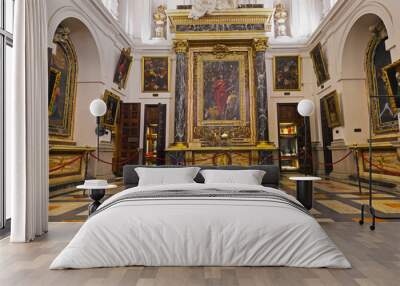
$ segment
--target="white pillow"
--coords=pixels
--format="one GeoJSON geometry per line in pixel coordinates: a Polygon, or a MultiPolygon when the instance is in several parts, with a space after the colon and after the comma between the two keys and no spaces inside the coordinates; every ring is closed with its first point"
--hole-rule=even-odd
{"type": "Polygon", "coordinates": [[[194,183],[194,179],[201,168],[196,167],[174,168],[153,168],[139,167],[134,169],[138,175],[139,179],[138,185],[141,186],[155,185],[176,184],[194,183]]]}
{"type": "Polygon", "coordinates": [[[238,184],[257,185],[261,185],[264,176],[266,172],[261,170],[213,170],[203,170],[200,172],[204,178],[206,184],[217,183],[229,183],[238,184]]]}

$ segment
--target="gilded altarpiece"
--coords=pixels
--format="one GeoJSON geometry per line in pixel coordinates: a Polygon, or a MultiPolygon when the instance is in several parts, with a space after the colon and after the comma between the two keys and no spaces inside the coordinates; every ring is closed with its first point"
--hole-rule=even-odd
{"type": "Polygon", "coordinates": [[[188,109],[188,140],[189,146],[199,146],[208,147],[218,145],[218,139],[223,140],[224,136],[229,140],[229,146],[255,145],[256,141],[255,111],[254,92],[252,83],[254,79],[253,72],[253,53],[251,47],[230,46],[220,44],[212,46],[189,48],[189,86],[188,109]]]}
{"type": "Polygon", "coordinates": [[[174,48],[176,54],[175,91],[175,141],[167,150],[169,164],[204,165],[251,165],[271,163],[272,153],[277,148],[268,141],[268,113],[265,56],[268,40],[266,34],[270,29],[272,10],[252,7],[244,9],[219,10],[195,20],[188,18],[190,10],[167,10],[171,32],[175,33],[174,48]]]}

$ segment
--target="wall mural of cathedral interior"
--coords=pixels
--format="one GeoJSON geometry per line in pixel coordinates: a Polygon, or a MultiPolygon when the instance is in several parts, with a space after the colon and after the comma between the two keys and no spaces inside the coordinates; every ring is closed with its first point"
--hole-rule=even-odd
{"type": "Polygon", "coordinates": [[[167,282],[173,285],[295,285],[397,285],[400,251],[398,230],[400,217],[400,28],[400,2],[396,0],[68,0],[1,0],[1,110],[0,227],[0,285],[48,285],[61,281],[76,285],[162,285],[167,282]],[[81,270],[71,278],[71,271],[56,269],[110,267],[131,266],[127,268],[104,268],[104,273],[81,270]],[[208,238],[212,254],[200,247],[208,238]],[[304,250],[294,240],[313,245],[304,250]],[[283,251],[266,250],[268,244],[283,251]]]}

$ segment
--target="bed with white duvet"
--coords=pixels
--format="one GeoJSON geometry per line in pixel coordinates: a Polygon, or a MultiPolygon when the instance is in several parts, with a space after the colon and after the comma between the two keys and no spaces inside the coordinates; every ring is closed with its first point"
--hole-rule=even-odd
{"type": "Polygon", "coordinates": [[[51,264],[50,269],[110,267],[142,265],[147,266],[270,266],[350,268],[350,263],[336,246],[317,222],[293,197],[279,190],[256,185],[232,184],[206,184],[190,183],[182,184],[139,186],[125,190],[106,200],[81,228],[73,239],[51,264]]]}

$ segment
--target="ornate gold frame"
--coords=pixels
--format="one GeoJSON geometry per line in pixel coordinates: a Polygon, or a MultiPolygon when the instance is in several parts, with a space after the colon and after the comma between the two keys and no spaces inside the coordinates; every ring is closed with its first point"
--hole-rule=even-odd
{"type": "Polygon", "coordinates": [[[326,82],[330,79],[330,76],[329,71],[326,64],[326,60],[324,54],[321,43],[320,42],[311,50],[310,55],[313,62],[313,66],[317,81],[318,86],[320,86],[326,82]],[[316,51],[318,51],[321,56],[321,59],[325,75],[327,76],[327,79],[324,81],[320,81],[319,77],[318,76],[318,72],[315,58],[316,56],[316,51]]]}
{"type": "Polygon", "coordinates": [[[120,101],[121,101],[119,96],[115,94],[108,90],[105,90],[103,97],[104,102],[107,104],[108,100],[109,97],[113,98],[118,102],[115,115],[114,121],[115,122],[111,125],[105,122],[105,116],[102,116],[100,121],[102,126],[110,130],[114,131],[116,126],[120,107],[120,101]]]}
{"type": "MultiPolygon", "coordinates": [[[[207,45],[207,43],[200,47],[189,47],[188,58],[188,98],[187,107],[188,117],[187,133],[188,135],[187,140],[190,146],[195,146],[199,144],[199,140],[194,138],[194,109],[195,107],[198,111],[202,104],[199,99],[196,106],[194,103],[194,80],[198,83],[202,82],[202,74],[200,78],[194,79],[194,69],[198,68],[195,62],[195,53],[204,53],[207,55],[203,58],[209,59],[208,58],[217,60],[218,56],[222,60],[226,58],[232,58],[241,60],[242,62],[240,70],[243,72],[240,76],[243,83],[240,88],[243,93],[246,85],[248,86],[250,119],[249,125],[251,134],[246,145],[252,145],[256,144],[256,115],[254,80],[254,51],[251,44],[245,45],[229,45],[226,51],[221,51],[221,46],[210,41],[207,45]],[[245,58],[239,54],[244,52],[247,52],[247,57],[248,67],[245,67],[245,58]],[[248,81],[246,84],[246,76],[244,72],[246,68],[248,68],[248,81]]],[[[205,124],[202,120],[197,122],[199,127],[202,122],[202,126],[209,126],[210,128],[214,126],[227,126],[240,128],[246,125],[247,122],[240,122],[228,120],[219,120],[215,122],[207,122],[210,124],[205,124]]],[[[245,118],[246,116],[242,117],[246,113],[245,105],[241,101],[241,117],[245,118]]],[[[245,101],[245,95],[243,94],[240,98],[245,101]]],[[[202,84],[198,85],[202,88],[202,84]]]]}
{"type": "Polygon", "coordinates": [[[76,103],[77,81],[78,68],[78,64],[77,57],[74,46],[70,38],[69,34],[70,32],[68,28],[60,25],[57,29],[52,42],[60,46],[60,48],[64,50],[66,55],[69,62],[66,86],[66,94],[69,94],[68,110],[64,111],[64,123],[66,131],[67,130],[66,135],[58,134],[51,131],[51,127],[49,122],[49,142],[56,144],[68,144],[66,145],[75,144],[74,140],[73,142],[74,130],[75,117],[76,103]]]}
{"type": "Polygon", "coordinates": [[[142,93],[169,93],[171,90],[171,60],[169,56],[142,56],[141,61],[141,89],[142,93]],[[144,90],[144,64],[145,58],[166,58],[168,61],[168,87],[167,91],[153,90],[155,91],[148,91],[144,90]]]}
{"type": "MultiPolygon", "coordinates": [[[[367,79],[366,83],[367,91],[366,95],[368,103],[368,108],[371,109],[370,113],[372,117],[373,127],[373,132],[374,134],[373,139],[382,139],[391,138],[396,135],[398,128],[397,121],[382,123],[379,114],[380,110],[379,101],[375,98],[371,100],[370,95],[377,95],[378,88],[376,84],[375,75],[376,71],[374,66],[371,64],[375,55],[375,51],[377,46],[382,40],[381,36],[382,32],[377,35],[374,35],[371,39],[366,50],[365,66],[367,79]]],[[[383,76],[383,80],[385,80],[385,76],[383,76]]]]}
{"type": "Polygon", "coordinates": [[[121,52],[120,56],[118,59],[117,65],[113,76],[113,83],[117,85],[118,87],[118,89],[125,89],[129,76],[133,60],[133,56],[131,56],[131,48],[123,48],[121,52]],[[117,71],[119,62],[123,56],[129,58],[130,60],[127,72],[126,73],[126,78],[120,83],[116,83],[118,82],[114,81],[115,75],[117,71]]]}
{"type": "Polygon", "coordinates": [[[279,91],[283,92],[288,91],[301,91],[302,83],[302,63],[300,55],[280,55],[278,56],[274,56],[273,59],[273,91],[279,91]],[[297,89],[277,89],[276,86],[276,59],[281,57],[290,57],[297,58],[298,68],[298,75],[299,88],[297,89]]]}
{"type": "Polygon", "coordinates": [[[324,110],[325,108],[325,113],[329,128],[333,128],[342,126],[343,124],[343,120],[339,98],[337,91],[333,91],[327,95],[322,98],[323,106],[324,110]],[[329,114],[328,100],[333,97],[334,98],[335,104],[335,112],[337,116],[337,120],[336,122],[332,122],[329,114]]]}
{"type": "Polygon", "coordinates": [[[397,108],[396,103],[394,96],[394,92],[393,92],[389,76],[388,71],[390,69],[398,67],[400,68],[400,60],[397,60],[397,61],[391,64],[384,67],[383,70],[383,79],[385,83],[388,94],[388,95],[393,97],[390,101],[391,108],[393,109],[394,113],[398,113],[400,112],[400,108],[397,108]]]}

